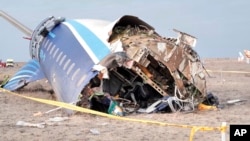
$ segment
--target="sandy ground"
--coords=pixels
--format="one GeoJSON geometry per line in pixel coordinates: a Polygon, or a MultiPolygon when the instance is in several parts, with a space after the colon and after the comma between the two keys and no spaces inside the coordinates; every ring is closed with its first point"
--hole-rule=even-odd
{"type": "MultiPolygon", "coordinates": [[[[191,129],[172,126],[161,126],[153,124],[117,120],[84,113],[77,113],[61,121],[49,121],[58,117],[66,117],[61,110],[60,110],[39,116],[34,116],[35,113],[48,111],[57,107],[49,105],[22,98],[18,96],[2,92],[0,94],[0,141],[25,141],[27,140],[42,141],[52,140],[50,141],[65,140],[103,141],[118,140],[123,141],[128,140],[132,140],[136,141],[140,140],[147,141],[173,140],[180,141],[185,141],[189,140],[190,133],[191,129]],[[32,123],[46,123],[44,128],[19,126],[15,125],[21,121],[32,123]]],[[[189,113],[153,114],[134,114],[126,117],[130,118],[152,120],[181,125],[206,126],[213,127],[219,127],[222,122],[227,122],[228,125],[233,124],[250,124],[250,100],[250,73],[233,73],[209,72],[212,77],[211,78],[207,76],[207,87],[209,91],[219,97],[219,101],[224,107],[223,109],[208,111],[197,111],[189,113]],[[231,105],[225,104],[228,100],[242,99],[246,101],[231,105]]],[[[236,59],[205,59],[204,62],[206,69],[216,71],[250,71],[250,65],[243,62],[239,63],[236,59]]],[[[52,88],[43,80],[41,80],[30,84],[18,93],[22,95],[53,100],[52,96],[48,91],[52,88]]],[[[195,135],[193,141],[199,141],[206,140],[213,141],[217,141],[221,139],[220,131],[198,131],[195,135]]],[[[0,80],[6,75],[11,75],[23,65],[22,63],[18,63],[18,65],[13,68],[0,68],[0,80]]],[[[229,140],[229,127],[226,132],[227,136],[227,140],[229,140]]]]}

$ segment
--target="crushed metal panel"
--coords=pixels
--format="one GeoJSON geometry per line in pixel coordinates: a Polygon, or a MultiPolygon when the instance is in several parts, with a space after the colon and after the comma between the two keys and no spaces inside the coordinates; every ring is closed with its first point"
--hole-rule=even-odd
{"type": "Polygon", "coordinates": [[[133,60],[138,64],[142,65],[149,73],[154,74],[150,77],[147,77],[140,68],[135,65],[133,70],[157,91],[164,96],[165,94],[172,95],[176,95],[173,91],[169,93],[165,88],[164,84],[156,82],[156,72],[159,70],[150,70],[149,66],[152,65],[152,60],[148,60],[149,56],[157,63],[163,68],[165,67],[165,71],[169,71],[171,76],[165,76],[166,81],[169,77],[173,78],[179,94],[179,98],[183,99],[190,98],[194,95],[197,97],[198,101],[202,101],[206,94],[206,85],[201,62],[200,62],[198,54],[191,48],[195,46],[196,38],[183,32],[177,31],[180,37],[176,38],[165,38],[160,36],[153,31],[140,28],[140,27],[135,26],[134,27],[128,26],[125,27],[116,27],[124,30],[120,30],[120,33],[116,32],[114,33],[119,34],[118,38],[113,38],[113,40],[119,39],[122,43],[123,48],[127,55],[129,59],[133,60]]]}
{"type": "Polygon", "coordinates": [[[172,30],[178,33],[178,37],[177,38],[179,41],[192,47],[195,47],[196,45],[196,38],[195,37],[184,32],[182,32],[176,29],[174,29],[172,30]]]}

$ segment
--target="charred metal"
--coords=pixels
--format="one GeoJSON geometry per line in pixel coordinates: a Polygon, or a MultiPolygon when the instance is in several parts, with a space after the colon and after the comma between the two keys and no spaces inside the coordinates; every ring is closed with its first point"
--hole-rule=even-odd
{"type": "MultiPolygon", "coordinates": [[[[108,68],[109,79],[105,79],[99,77],[101,73],[91,81],[85,89],[99,87],[99,91],[95,91],[98,93],[103,93],[103,95],[95,96],[94,101],[92,98],[90,101],[92,105],[96,104],[93,109],[105,112],[108,112],[109,106],[110,104],[103,100],[108,95],[113,98],[112,100],[122,103],[120,106],[125,109],[129,107],[128,105],[124,105],[124,101],[130,103],[134,109],[133,111],[137,112],[142,108],[146,109],[147,113],[160,111],[163,112],[172,112],[180,110],[194,110],[197,105],[205,100],[207,96],[206,83],[204,69],[197,53],[193,48],[196,42],[196,38],[186,33],[173,29],[180,35],[176,38],[165,38],[156,33],[152,27],[140,21],[133,22],[132,24],[124,20],[120,20],[114,27],[108,40],[111,46],[117,42],[121,43],[124,52],[119,54],[115,53],[110,55],[109,59],[102,61],[102,65],[108,68]],[[166,106],[157,111],[157,106],[164,106],[164,101],[166,106]]],[[[86,98],[82,98],[78,104],[80,107],[82,102],[86,98]]],[[[85,91],[82,95],[86,95],[86,90],[82,90],[85,91]]]]}

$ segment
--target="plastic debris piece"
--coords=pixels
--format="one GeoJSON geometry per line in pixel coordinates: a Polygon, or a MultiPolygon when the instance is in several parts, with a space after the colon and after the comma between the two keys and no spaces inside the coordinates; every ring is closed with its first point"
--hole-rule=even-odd
{"type": "Polygon", "coordinates": [[[43,113],[39,111],[39,112],[34,113],[33,116],[36,116],[34,117],[38,116],[42,116],[43,114],[43,113]]]}
{"type": "Polygon", "coordinates": [[[90,129],[90,132],[95,135],[99,135],[101,133],[96,129],[90,129]]]}
{"type": "Polygon", "coordinates": [[[122,109],[120,108],[122,107],[119,107],[117,102],[113,100],[111,100],[110,105],[108,111],[108,113],[113,115],[120,116],[124,116],[124,113],[122,109]]]}
{"type": "Polygon", "coordinates": [[[140,108],[136,111],[139,113],[146,113],[146,109],[140,108]]]}
{"type": "Polygon", "coordinates": [[[200,111],[205,110],[216,110],[218,108],[215,106],[211,106],[200,103],[198,106],[198,110],[202,110],[200,111]]]}
{"type": "Polygon", "coordinates": [[[155,111],[157,105],[158,105],[163,101],[159,100],[157,101],[151,105],[146,109],[146,113],[153,113],[151,112],[155,111]]]}
{"type": "Polygon", "coordinates": [[[70,119],[67,117],[55,117],[53,118],[49,118],[48,122],[49,121],[54,122],[59,122],[64,121],[70,119]]]}
{"type": "Polygon", "coordinates": [[[15,124],[18,126],[32,127],[43,128],[45,128],[45,123],[40,123],[34,124],[36,123],[31,123],[23,121],[19,121],[15,124]]]}
{"type": "Polygon", "coordinates": [[[235,100],[231,100],[227,101],[227,104],[234,104],[240,102],[246,101],[247,100],[236,99],[235,100]]]}

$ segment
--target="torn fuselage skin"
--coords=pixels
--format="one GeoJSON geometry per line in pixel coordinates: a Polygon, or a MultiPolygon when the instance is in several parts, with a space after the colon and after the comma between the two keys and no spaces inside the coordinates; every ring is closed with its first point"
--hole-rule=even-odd
{"type": "MultiPolygon", "coordinates": [[[[144,26],[124,24],[120,23],[114,27],[109,39],[111,45],[120,42],[122,45],[123,51],[123,55],[117,55],[111,59],[107,59],[109,63],[104,64],[108,69],[109,79],[100,79],[101,83],[97,85],[91,81],[88,86],[94,86],[101,87],[101,91],[104,93],[108,93],[111,97],[118,97],[130,101],[141,108],[147,108],[156,101],[165,97],[175,97],[179,101],[183,103],[187,103],[194,107],[203,102],[206,96],[206,82],[205,75],[203,71],[204,69],[198,55],[193,48],[196,42],[196,38],[185,33],[175,30],[179,34],[179,38],[165,38],[158,35],[152,28],[150,29],[144,26]]],[[[177,105],[178,109],[186,109],[182,106],[177,105]]],[[[106,111],[100,110],[104,112],[108,112],[106,107],[106,111]]],[[[99,79],[97,77],[93,79],[99,79]]]]}

